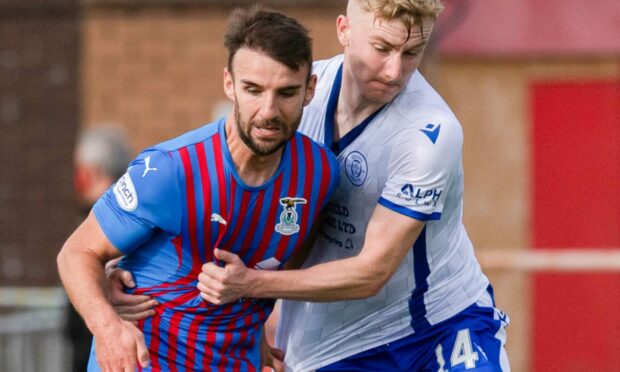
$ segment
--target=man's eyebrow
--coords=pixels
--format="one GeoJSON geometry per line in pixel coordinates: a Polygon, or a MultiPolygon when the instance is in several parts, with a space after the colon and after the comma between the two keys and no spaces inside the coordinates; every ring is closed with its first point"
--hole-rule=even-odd
{"type": "Polygon", "coordinates": [[[240,82],[246,85],[256,86],[260,86],[260,85],[250,80],[245,79],[241,79],[240,82]]]}
{"type": "Polygon", "coordinates": [[[286,86],[279,88],[277,89],[279,90],[294,90],[301,89],[302,85],[288,85],[290,86],[286,86]]]}
{"type": "MultiPolygon", "coordinates": [[[[375,40],[379,42],[383,43],[392,48],[401,46],[404,44],[396,45],[398,44],[393,44],[381,37],[375,37],[375,40]]],[[[411,50],[420,48],[426,45],[429,39],[425,39],[423,40],[417,44],[409,48],[407,48],[407,50],[411,50]]]]}
{"type": "MultiPolygon", "coordinates": [[[[290,90],[301,89],[303,85],[299,84],[296,84],[298,85],[290,85],[278,88],[277,91],[284,90],[290,90]]],[[[239,80],[245,85],[256,87],[262,87],[261,85],[250,80],[244,79],[239,80]]]]}

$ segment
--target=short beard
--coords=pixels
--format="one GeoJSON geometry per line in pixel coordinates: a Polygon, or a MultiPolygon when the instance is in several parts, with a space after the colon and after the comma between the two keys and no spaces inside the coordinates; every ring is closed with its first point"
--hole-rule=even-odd
{"type": "MultiPolygon", "coordinates": [[[[281,141],[273,146],[265,149],[260,147],[251,139],[249,135],[244,132],[241,124],[242,120],[239,113],[239,108],[237,103],[235,101],[235,109],[234,111],[235,123],[239,136],[243,142],[255,155],[262,156],[267,156],[272,154],[276,152],[281,148],[291,139],[292,135],[287,137],[285,140],[281,141]]],[[[277,123],[283,130],[287,130],[287,126],[279,120],[278,119],[269,122],[277,123]]],[[[295,128],[298,126],[294,126],[295,128]]]]}

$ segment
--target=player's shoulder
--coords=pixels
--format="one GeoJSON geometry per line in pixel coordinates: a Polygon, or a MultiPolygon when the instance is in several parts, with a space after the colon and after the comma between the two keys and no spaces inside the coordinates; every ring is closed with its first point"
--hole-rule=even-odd
{"type": "Polygon", "coordinates": [[[220,130],[220,126],[224,123],[225,119],[223,118],[182,134],[176,137],[165,141],[145,149],[145,151],[173,152],[204,141],[217,134],[220,130]]]}
{"type": "Polygon", "coordinates": [[[315,61],[313,64],[312,73],[316,75],[318,80],[316,89],[331,88],[335,77],[343,62],[344,56],[341,54],[328,59],[315,61]]]}
{"type": "Polygon", "coordinates": [[[421,139],[430,139],[433,145],[437,144],[437,138],[440,134],[458,142],[462,141],[462,127],[451,109],[439,94],[428,83],[418,71],[412,77],[406,88],[396,98],[387,109],[386,115],[391,123],[396,126],[393,130],[407,132],[421,139]]]}

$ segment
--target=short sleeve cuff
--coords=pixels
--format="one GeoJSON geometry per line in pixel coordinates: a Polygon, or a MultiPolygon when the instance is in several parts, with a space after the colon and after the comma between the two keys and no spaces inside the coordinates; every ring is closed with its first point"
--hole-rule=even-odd
{"type": "Polygon", "coordinates": [[[124,254],[128,254],[136,248],[146,242],[152,234],[152,229],[140,223],[133,218],[125,214],[120,213],[109,206],[106,199],[110,196],[106,194],[96,202],[93,208],[93,212],[102,230],[112,245],[124,254]]]}
{"type": "Polygon", "coordinates": [[[412,218],[418,220],[422,221],[439,220],[441,219],[441,213],[435,212],[428,214],[416,211],[410,209],[394,203],[380,196],[378,203],[386,208],[398,213],[412,218]]]}

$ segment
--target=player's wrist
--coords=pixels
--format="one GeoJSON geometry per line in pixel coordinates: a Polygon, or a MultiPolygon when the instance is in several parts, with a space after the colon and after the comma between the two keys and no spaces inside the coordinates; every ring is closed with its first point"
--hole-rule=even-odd
{"type": "Polygon", "coordinates": [[[262,280],[263,274],[268,272],[264,270],[248,269],[246,275],[246,281],[247,285],[244,288],[243,297],[250,298],[262,298],[260,291],[263,285],[262,283],[263,279],[262,280]]]}
{"type": "Polygon", "coordinates": [[[122,327],[123,320],[112,310],[104,309],[106,310],[101,310],[93,317],[87,323],[89,329],[95,336],[109,333],[113,330],[119,328],[117,327],[122,327]]]}

